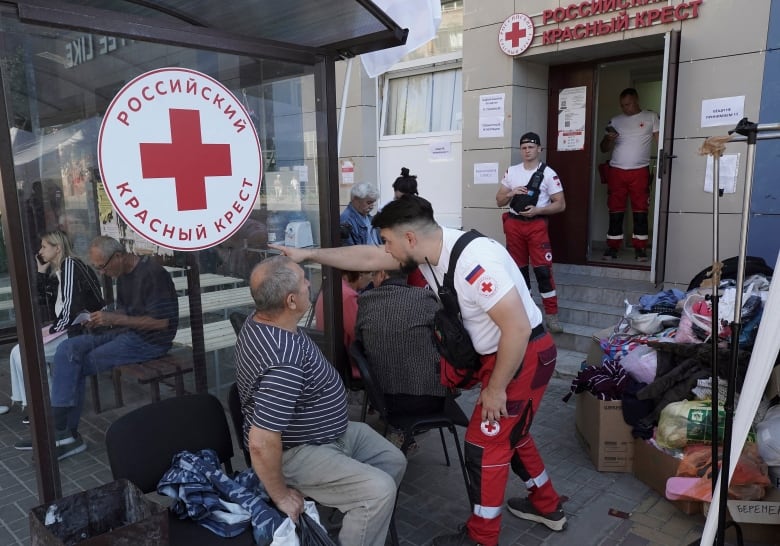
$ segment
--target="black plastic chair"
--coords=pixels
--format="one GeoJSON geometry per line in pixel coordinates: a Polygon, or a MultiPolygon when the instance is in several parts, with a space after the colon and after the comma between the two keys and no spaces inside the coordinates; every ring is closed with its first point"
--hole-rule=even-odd
{"type": "MultiPolygon", "coordinates": [[[[234,454],[233,444],[224,409],[220,401],[211,394],[195,394],[167,399],[135,409],[116,420],[106,432],[106,444],[109,463],[114,479],[127,478],[145,493],[155,491],[159,480],[170,467],[174,455],[182,450],[197,451],[208,448],[215,450],[228,475],[234,472],[230,461],[234,454]]],[[[253,544],[252,532],[248,530],[238,537],[226,539],[220,537],[189,519],[181,520],[169,511],[169,531],[171,544],[221,544],[246,545],[253,544]]]]}
{"type": "Polygon", "coordinates": [[[434,429],[439,430],[441,440],[447,466],[451,465],[443,429],[449,430],[453,436],[467,491],[470,492],[469,481],[462,449],[459,440],[456,425],[467,427],[469,420],[460,407],[451,396],[447,398],[443,410],[435,413],[411,415],[391,415],[388,411],[384,396],[380,386],[373,375],[370,363],[366,355],[362,341],[356,340],[350,348],[350,352],[360,371],[365,389],[372,406],[380,415],[385,424],[385,435],[389,425],[403,431],[404,440],[400,449],[405,455],[416,434],[434,429]]]}
{"type": "Polygon", "coordinates": [[[243,424],[244,420],[241,405],[240,398],[238,390],[237,383],[233,383],[230,388],[228,395],[228,406],[235,433],[242,451],[247,468],[251,468],[251,460],[249,452],[245,446],[243,440],[243,424]]]}
{"type": "Polygon", "coordinates": [[[238,336],[248,315],[244,312],[233,311],[229,314],[229,318],[231,325],[235,332],[236,336],[238,336]]]}

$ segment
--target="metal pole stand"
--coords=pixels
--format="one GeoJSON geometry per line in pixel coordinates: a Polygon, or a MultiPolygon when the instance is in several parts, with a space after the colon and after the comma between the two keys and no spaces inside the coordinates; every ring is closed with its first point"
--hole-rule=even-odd
{"type": "MultiPolygon", "coordinates": [[[[727,382],[727,392],[724,407],[725,416],[721,466],[719,471],[722,475],[719,499],[718,524],[716,538],[717,546],[725,545],[726,518],[734,413],[734,403],[738,363],[739,341],[742,327],[741,316],[748,230],[755,161],[755,150],[758,133],[762,131],[778,131],[780,124],[760,125],[743,118],[734,130],[728,131],[730,135],[736,133],[742,137],[734,137],[734,141],[747,140],[746,180],[743,201],[738,259],[734,316],[731,326],[731,351],[727,382]]],[[[735,522],[728,522],[737,529],[737,539],[739,544],[743,544],[741,530],[735,522]]],[[[765,138],[778,138],[780,133],[763,135],[765,138]]],[[[715,477],[716,462],[713,461],[713,480],[715,477]]],[[[712,357],[717,361],[717,351],[712,357]]],[[[718,433],[714,430],[713,435],[718,433]]]]}

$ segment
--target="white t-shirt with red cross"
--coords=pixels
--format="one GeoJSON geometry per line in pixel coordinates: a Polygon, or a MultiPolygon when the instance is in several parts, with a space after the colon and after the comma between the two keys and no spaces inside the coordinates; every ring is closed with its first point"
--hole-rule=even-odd
{"type": "Polygon", "coordinates": [[[610,166],[626,170],[639,168],[648,166],[650,162],[651,146],[653,139],[653,134],[659,132],[659,117],[655,112],[644,110],[630,117],[622,114],[611,119],[609,125],[613,126],[618,133],[610,160],[610,166]]]}
{"type": "MultiPolygon", "coordinates": [[[[562,192],[563,190],[561,182],[556,172],[547,165],[543,172],[544,177],[540,187],[540,194],[536,206],[541,208],[547,206],[551,201],[550,196],[562,192]]],[[[532,169],[527,170],[522,162],[521,164],[510,166],[502,179],[501,184],[508,188],[509,190],[513,190],[518,187],[523,187],[527,186],[531,178],[538,168],[540,164],[535,165],[532,169]]],[[[512,211],[516,213],[521,211],[512,211]]]]}
{"type": "MultiPolygon", "coordinates": [[[[454,283],[464,325],[470,336],[477,352],[481,354],[491,354],[496,352],[501,333],[499,328],[486,313],[511,290],[516,289],[519,293],[531,326],[535,327],[542,323],[542,313],[533,300],[526,286],[523,276],[504,246],[487,237],[480,237],[471,242],[463,251],[456,265],[454,277],[454,283]]],[[[443,241],[442,250],[436,266],[431,266],[440,285],[448,268],[452,248],[463,231],[443,227],[443,241]]],[[[436,286],[431,270],[426,263],[418,266],[431,288],[436,286]]]]}

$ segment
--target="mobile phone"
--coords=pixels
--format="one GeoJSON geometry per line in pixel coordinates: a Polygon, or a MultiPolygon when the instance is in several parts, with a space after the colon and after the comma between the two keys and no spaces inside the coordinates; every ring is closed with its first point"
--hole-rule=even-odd
{"type": "Polygon", "coordinates": [[[40,254],[36,254],[36,258],[39,264],[42,265],[46,265],[46,263],[43,259],[40,254]]]}

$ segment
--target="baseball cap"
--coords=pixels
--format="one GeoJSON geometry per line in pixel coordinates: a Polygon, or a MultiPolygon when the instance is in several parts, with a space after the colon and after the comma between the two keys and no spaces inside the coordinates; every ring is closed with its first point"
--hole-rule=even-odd
{"type": "Polygon", "coordinates": [[[532,143],[537,145],[541,145],[541,141],[539,135],[533,132],[524,133],[520,139],[520,144],[528,143],[532,143]]]}

